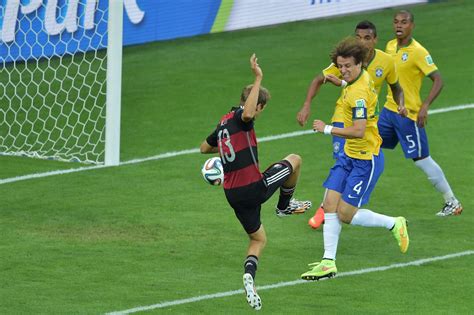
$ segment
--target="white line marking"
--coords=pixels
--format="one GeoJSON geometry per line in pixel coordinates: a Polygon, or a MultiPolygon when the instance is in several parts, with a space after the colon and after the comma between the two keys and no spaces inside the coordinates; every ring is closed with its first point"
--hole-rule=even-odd
{"type": "Polygon", "coordinates": [[[107,166],[103,165],[95,165],[93,166],[89,166],[72,169],[62,170],[58,170],[41,173],[37,173],[31,174],[15,177],[3,179],[0,180],[0,185],[3,184],[26,180],[37,178],[41,178],[50,176],[59,175],[77,172],[89,170],[103,168],[107,166]]]}
{"type": "MultiPolygon", "coordinates": [[[[352,271],[339,273],[335,279],[343,277],[358,275],[375,272],[388,270],[398,268],[403,268],[411,266],[420,266],[429,263],[449,259],[451,259],[474,254],[474,250],[467,250],[469,251],[460,252],[447,255],[421,259],[405,263],[400,263],[377,267],[361,269],[352,271]]],[[[212,299],[237,295],[245,293],[243,289],[199,296],[183,299],[171,301],[145,306],[136,307],[131,309],[106,313],[106,315],[118,315],[129,314],[137,312],[150,310],[191,303],[212,299]]],[[[313,283],[309,281],[299,280],[293,280],[295,281],[282,282],[274,284],[261,286],[256,286],[259,291],[291,286],[308,283],[313,283]]]]}
{"type": "MultiPolygon", "coordinates": [[[[103,165],[95,165],[93,166],[86,166],[78,168],[51,171],[40,173],[29,174],[5,179],[0,179],[0,185],[10,183],[26,180],[66,174],[90,170],[108,167],[103,165]]],[[[184,155],[198,153],[200,149],[195,148],[178,151],[174,151],[143,158],[134,159],[123,162],[121,162],[119,166],[132,164],[136,164],[144,162],[157,160],[184,155]]],[[[269,136],[258,138],[258,142],[264,142],[293,137],[315,133],[313,130],[304,130],[302,131],[298,131],[282,134],[269,136]]],[[[474,104],[468,104],[464,105],[461,105],[431,110],[429,112],[430,115],[447,112],[474,108],[474,104]]]]}
{"type": "Polygon", "coordinates": [[[470,109],[474,108],[474,104],[466,104],[464,105],[460,105],[442,108],[429,110],[428,113],[429,114],[435,114],[448,112],[453,111],[468,109],[470,109]]]}

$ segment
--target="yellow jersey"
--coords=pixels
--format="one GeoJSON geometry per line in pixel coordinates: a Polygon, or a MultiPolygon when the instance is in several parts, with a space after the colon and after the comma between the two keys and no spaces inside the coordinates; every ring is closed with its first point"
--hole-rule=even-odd
{"type": "MultiPolygon", "coordinates": [[[[403,47],[398,47],[397,38],[388,42],[385,51],[393,57],[398,71],[400,84],[402,86],[404,93],[405,106],[408,111],[408,116],[411,120],[416,121],[422,102],[420,95],[420,91],[422,83],[424,77],[438,70],[438,69],[428,51],[419,43],[413,38],[408,45],[403,47]]],[[[385,107],[389,110],[397,112],[397,105],[393,98],[392,92],[389,88],[385,107]]]]}
{"type": "MultiPolygon", "coordinates": [[[[398,82],[398,76],[393,58],[388,54],[376,48],[375,50],[374,56],[367,66],[367,71],[372,78],[377,95],[379,94],[382,86],[385,80],[389,84],[394,84],[398,82]]],[[[335,110],[331,122],[343,122],[343,118],[344,116],[342,108],[342,92],[341,95],[336,102],[335,110]]],[[[343,78],[337,66],[332,62],[327,68],[322,71],[323,75],[332,74],[341,79],[343,78]]],[[[377,117],[379,113],[379,109],[377,105],[376,113],[377,117]]]]}
{"type": "Polygon", "coordinates": [[[367,71],[371,77],[374,82],[374,86],[377,94],[378,95],[385,80],[389,84],[394,84],[398,82],[398,75],[396,70],[395,63],[392,56],[378,49],[374,49],[374,56],[371,60],[366,67],[367,71]]]}
{"type": "Polygon", "coordinates": [[[363,138],[351,139],[346,139],[344,150],[347,156],[357,159],[366,160],[371,160],[373,155],[378,155],[382,141],[378,131],[377,122],[378,118],[376,114],[378,100],[373,81],[366,70],[362,70],[360,75],[354,82],[350,83],[343,89],[342,98],[342,106],[344,123],[344,127],[349,127],[353,125],[354,120],[361,119],[366,119],[366,128],[363,138]]]}

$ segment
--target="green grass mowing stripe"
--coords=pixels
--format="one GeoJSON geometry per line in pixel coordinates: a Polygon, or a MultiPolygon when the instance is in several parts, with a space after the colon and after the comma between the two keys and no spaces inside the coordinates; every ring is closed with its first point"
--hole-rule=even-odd
{"type": "MultiPolygon", "coordinates": [[[[345,272],[338,273],[337,278],[365,274],[369,273],[413,266],[418,266],[429,263],[466,256],[474,254],[474,250],[468,250],[466,251],[444,255],[421,259],[405,263],[400,263],[377,267],[368,268],[345,272]]],[[[164,302],[147,306],[136,307],[131,309],[107,313],[107,315],[117,315],[128,314],[173,306],[197,302],[204,300],[214,299],[224,297],[232,296],[245,293],[243,289],[216,293],[177,300],[164,302]]],[[[261,286],[257,287],[258,290],[266,290],[302,284],[312,282],[301,280],[293,280],[295,281],[282,282],[274,284],[261,286]]]]}
{"type": "MultiPolygon", "coordinates": [[[[104,165],[96,165],[90,166],[63,170],[50,171],[42,173],[37,173],[3,179],[0,180],[0,185],[10,183],[38,178],[60,175],[84,171],[108,167],[104,165]]],[[[157,160],[184,155],[198,153],[200,149],[196,148],[178,151],[168,152],[153,156],[142,158],[134,159],[120,163],[121,166],[124,165],[134,164],[157,160]]],[[[277,135],[275,135],[258,138],[258,142],[264,142],[287,138],[309,134],[314,132],[311,130],[304,130],[302,131],[298,131],[277,135]]],[[[464,105],[460,105],[430,110],[429,113],[431,115],[435,114],[474,108],[474,104],[468,104],[464,105]]]]}

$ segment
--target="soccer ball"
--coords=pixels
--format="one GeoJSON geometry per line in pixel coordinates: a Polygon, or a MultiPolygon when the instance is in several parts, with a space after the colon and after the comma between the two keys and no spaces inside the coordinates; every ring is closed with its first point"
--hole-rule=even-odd
{"type": "Polygon", "coordinates": [[[222,163],[220,157],[212,157],[207,160],[204,164],[201,170],[204,180],[208,183],[212,185],[220,185],[223,183],[224,177],[224,173],[222,163]]]}

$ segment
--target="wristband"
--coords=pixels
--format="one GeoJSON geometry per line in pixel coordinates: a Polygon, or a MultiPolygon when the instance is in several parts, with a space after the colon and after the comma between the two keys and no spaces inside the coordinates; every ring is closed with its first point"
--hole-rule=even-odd
{"type": "Polygon", "coordinates": [[[347,86],[347,82],[345,80],[341,80],[341,88],[343,88],[347,86]]]}
{"type": "Polygon", "coordinates": [[[324,134],[329,135],[331,135],[331,132],[333,128],[333,126],[329,125],[325,125],[324,130],[324,134]]]}

